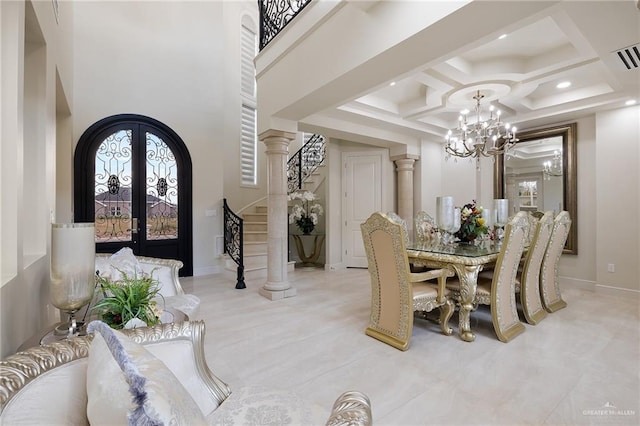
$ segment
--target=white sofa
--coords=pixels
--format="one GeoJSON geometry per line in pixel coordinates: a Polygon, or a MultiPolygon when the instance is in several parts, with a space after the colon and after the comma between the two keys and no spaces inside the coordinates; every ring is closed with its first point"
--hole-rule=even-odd
{"type": "MultiPolygon", "coordinates": [[[[244,388],[234,392],[210,371],[206,361],[203,347],[205,326],[203,321],[162,324],[154,327],[123,330],[123,334],[164,363],[186,391],[196,404],[207,424],[222,425],[266,424],[283,424],[372,425],[370,404],[368,398],[359,392],[346,392],[337,399],[332,409],[310,405],[292,393],[257,387],[244,388]]],[[[63,424],[82,425],[89,424],[92,397],[86,395],[96,390],[96,362],[100,371],[104,364],[100,358],[95,358],[100,339],[88,334],[48,345],[34,347],[11,356],[0,362],[0,425],[54,425],[63,424]]],[[[109,376],[107,380],[98,383],[97,388],[103,393],[116,385],[114,376],[109,376]]],[[[102,410],[110,415],[119,409],[110,402],[103,404],[102,410]]],[[[176,404],[178,399],[168,397],[169,406],[176,404]]],[[[95,393],[92,400],[95,406],[96,397],[95,393]]],[[[177,425],[187,422],[178,420],[177,425]]],[[[130,398],[125,389],[124,396],[130,398]]],[[[99,403],[105,396],[100,395],[99,403]]]]}
{"type": "Polygon", "coordinates": [[[137,273],[142,273],[150,275],[159,282],[160,296],[157,301],[159,306],[176,309],[186,314],[190,320],[197,319],[201,299],[194,295],[185,293],[179,281],[178,270],[183,267],[183,263],[178,260],[138,256],[132,254],[131,249],[126,248],[114,254],[97,253],[95,262],[96,272],[101,276],[118,280],[121,270],[130,275],[137,273]]]}

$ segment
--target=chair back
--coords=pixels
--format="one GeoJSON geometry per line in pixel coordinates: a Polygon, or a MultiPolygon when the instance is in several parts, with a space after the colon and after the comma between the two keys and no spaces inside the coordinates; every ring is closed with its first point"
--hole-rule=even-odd
{"type": "Polygon", "coordinates": [[[532,244],[537,228],[537,226],[539,219],[530,212],[527,213],[528,226],[528,230],[525,237],[525,246],[529,246],[532,244]]]}
{"type": "Polygon", "coordinates": [[[413,309],[411,284],[408,279],[409,265],[405,243],[405,232],[403,226],[399,223],[390,219],[387,215],[377,212],[371,215],[361,226],[361,230],[368,263],[368,268],[371,280],[371,308],[370,321],[366,334],[402,350],[407,350],[411,338],[413,323],[413,309]]]}
{"type": "Polygon", "coordinates": [[[540,293],[540,274],[542,261],[548,245],[553,227],[553,211],[546,211],[536,224],[533,231],[530,230],[529,234],[533,236],[525,261],[521,277],[521,291],[520,295],[523,312],[526,320],[529,324],[536,324],[548,314],[542,305],[540,293]]]}
{"type": "Polygon", "coordinates": [[[436,238],[437,228],[434,218],[424,211],[419,211],[416,215],[414,219],[414,227],[417,241],[422,242],[428,242],[432,241],[436,238]]]}
{"type": "Polygon", "coordinates": [[[543,259],[541,268],[540,291],[544,308],[549,312],[554,312],[567,306],[566,303],[561,297],[558,280],[558,266],[559,260],[563,252],[566,241],[571,225],[571,220],[568,211],[563,211],[558,214],[554,220],[553,228],[548,246],[543,259]]]}
{"type": "Polygon", "coordinates": [[[500,341],[507,342],[525,330],[519,320],[515,297],[515,286],[518,269],[525,244],[525,240],[528,230],[528,213],[520,211],[506,225],[502,248],[496,262],[491,288],[491,313],[494,329],[500,341]]]}
{"type": "Polygon", "coordinates": [[[401,225],[403,229],[404,233],[404,240],[406,245],[410,245],[410,238],[408,229],[406,221],[396,213],[394,212],[387,212],[386,215],[389,219],[401,225]]]}

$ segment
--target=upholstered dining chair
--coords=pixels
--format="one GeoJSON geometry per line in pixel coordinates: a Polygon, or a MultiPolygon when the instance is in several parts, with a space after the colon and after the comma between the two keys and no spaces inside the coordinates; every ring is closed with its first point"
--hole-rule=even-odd
{"type": "Polygon", "coordinates": [[[535,325],[547,316],[547,311],[543,308],[540,292],[540,274],[542,262],[552,233],[554,215],[553,211],[547,211],[543,215],[537,222],[533,231],[530,230],[529,234],[533,235],[531,243],[529,247],[519,279],[520,283],[520,297],[523,313],[527,323],[535,325]]]}
{"type": "Polygon", "coordinates": [[[414,311],[430,311],[436,308],[440,308],[440,323],[443,334],[451,335],[453,330],[447,325],[454,309],[453,301],[447,297],[446,278],[454,275],[449,269],[441,269],[418,273],[410,272],[405,242],[405,231],[401,224],[391,219],[386,214],[375,212],[360,226],[366,252],[371,282],[371,310],[369,324],[365,332],[368,335],[403,351],[408,349],[412,334],[414,311]],[[437,280],[437,284],[428,282],[430,280],[437,280]]]}
{"type": "Polygon", "coordinates": [[[398,223],[403,227],[404,235],[404,240],[406,245],[409,245],[410,241],[410,238],[406,221],[397,214],[398,213],[392,212],[387,212],[386,214],[388,218],[398,223]]]}
{"type": "Polygon", "coordinates": [[[567,304],[561,297],[558,279],[558,264],[564,248],[565,244],[571,225],[571,220],[568,211],[561,211],[554,220],[553,228],[546,252],[542,261],[540,284],[540,292],[542,299],[542,304],[547,312],[554,312],[567,306],[567,304]]]}
{"type": "Polygon", "coordinates": [[[430,242],[434,241],[437,237],[438,228],[436,226],[434,218],[424,211],[420,211],[416,213],[414,220],[414,228],[416,236],[417,241],[422,242],[430,242]]]}
{"type": "MultiPolygon", "coordinates": [[[[506,343],[524,331],[524,326],[519,320],[515,296],[515,288],[518,269],[524,248],[526,235],[528,231],[528,221],[526,212],[518,212],[506,225],[502,246],[495,265],[493,277],[490,279],[479,275],[474,304],[490,305],[492,321],[495,332],[499,340],[506,343]]],[[[453,278],[446,284],[451,292],[451,296],[458,301],[460,300],[460,284],[458,278],[453,278]]]]}

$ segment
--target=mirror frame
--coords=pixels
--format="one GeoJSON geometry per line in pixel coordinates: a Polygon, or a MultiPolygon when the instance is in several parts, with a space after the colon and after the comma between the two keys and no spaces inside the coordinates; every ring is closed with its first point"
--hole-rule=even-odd
{"type": "MultiPolygon", "coordinates": [[[[565,210],[569,213],[572,223],[563,252],[569,254],[578,254],[577,227],[577,149],[577,122],[567,124],[525,131],[519,133],[518,138],[518,142],[526,142],[538,139],[562,136],[563,156],[563,167],[564,171],[563,178],[563,205],[565,210]]],[[[494,198],[504,198],[505,191],[504,184],[504,154],[495,156],[494,169],[494,198]]]]}

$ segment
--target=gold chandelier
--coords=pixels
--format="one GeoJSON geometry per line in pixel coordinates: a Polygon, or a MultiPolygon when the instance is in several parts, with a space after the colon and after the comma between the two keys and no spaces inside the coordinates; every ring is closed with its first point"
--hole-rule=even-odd
{"type": "Polygon", "coordinates": [[[471,124],[468,120],[469,110],[463,110],[459,116],[457,128],[449,130],[446,136],[445,150],[447,154],[447,159],[452,156],[457,157],[473,157],[497,155],[506,153],[518,140],[516,136],[516,128],[507,123],[501,121],[501,111],[496,109],[491,104],[489,108],[489,116],[487,120],[482,119],[481,99],[485,97],[478,91],[473,97],[476,101],[475,111],[477,120],[471,124]]]}

